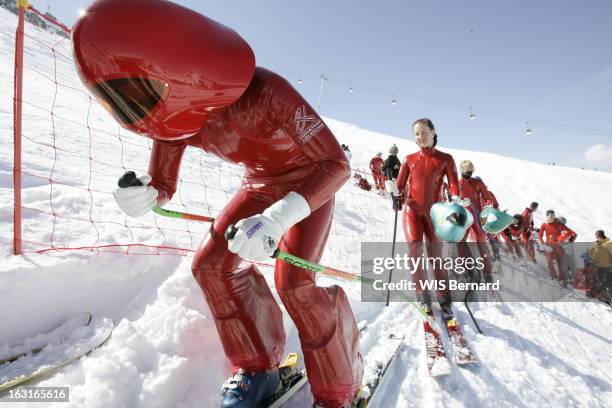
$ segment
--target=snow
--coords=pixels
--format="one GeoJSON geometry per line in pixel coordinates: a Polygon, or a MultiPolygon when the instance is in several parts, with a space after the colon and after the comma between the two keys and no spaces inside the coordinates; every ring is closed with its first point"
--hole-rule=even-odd
{"type": "MultiPolygon", "coordinates": [[[[12,226],[12,142],[12,64],[16,16],[0,8],[0,73],[0,129],[5,136],[0,141],[0,346],[8,347],[50,330],[76,313],[90,310],[97,319],[112,319],[117,325],[109,342],[102,348],[40,381],[38,385],[71,387],[71,402],[57,407],[211,407],[219,405],[219,388],[230,372],[210,312],[191,273],[190,251],[167,251],[153,257],[84,251],[54,251],[36,254],[41,247],[27,243],[28,254],[19,257],[11,256],[12,226]]],[[[379,342],[391,334],[407,337],[398,361],[390,367],[391,379],[383,384],[380,406],[389,407],[553,407],[612,407],[612,311],[605,304],[594,302],[474,304],[473,309],[486,335],[477,334],[463,305],[456,305],[457,318],[480,363],[476,367],[460,368],[451,361],[451,376],[436,380],[428,376],[419,311],[404,303],[360,303],[360,285],[320,276],[319,285],[339,284],[346,290],[357,320],[369,322],[360,342],[366,363],[375,364],[391,351],[379,342]]],[[[121,130],[97,104],[91,102],[73,69],[69,42],[27,24],[24,99],[24,207],[24,238],[35,242],[74,247],[116,243],[142,243],[195,249],[207,234],[208,224],[164,219],[153,215],[137,219],[126,218],[116,206],[110,194],[123,170],[147,171],[148,141],[121,130]],[[99,224],[59,218],[52,232],[54,217],[46,212],[114,222],[99,224]],[[58,87],[35,71],[43,73],[75,88],[58,87]],[[57,44],[56,58],[40,43],[57,44]],[[48,178],[67,183],[49,185],[48,178]]],[[[594,230],[601,228],[612,232],[609,204],[612,200],[612,174],[538,164],[490,153],[445,149],[445,141],[461,135],[440,135],[439,144],[459,162],[468,158],[475,163],[476,171],[496,194],[502,207],[518,213],[531,201],[540,201],[535,224],[542,222],[546,208],[554,208],[578,234],[580,241],[591,241],[594,230]]],[[[334,222],[322,263],[348,271],[359,271],[361,241],[391,241],[393,216],[388,199],[356,188],[352,179],[337,193],[334,222]]],[[[188,151],[182,170],[183,184],[169,208],[215,216],[240,184],[240,169],[198,151],[188,151]]],[[[417,149],[411,141],[369,131],[331,119],[325,119],[340,141],[351,146],[353,168],[366,169],[373,154],[397,143],[401,157],[417,149]]],[[[284,312],[287,340],[286,351],[300,351],[296,329],[284,312]]],[[[515,265],[519,272],[544,274],[541,263],[538,270],[526,265],[515,265]]],[[[261,269],[272,288],[272,269],[263,265],[261,269]]],[[[151,253],[151,248],[133,248],[134,253],[151,253]]]]}

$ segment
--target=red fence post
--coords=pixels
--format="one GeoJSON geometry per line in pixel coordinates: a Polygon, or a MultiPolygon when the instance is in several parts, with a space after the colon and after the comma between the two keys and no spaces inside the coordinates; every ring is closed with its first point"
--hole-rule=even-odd
{"type": "Polygon", "coordinates": [[[14,90],[14,154],[13,177],[14,201],[14,233],[13,246],[14,254],[18,255],[22,254],[21,217],[21,144],[22,118],[22,94],[23,72],[24,23],[25,12],[29,5],[27,0],[17,0],[17,5],[19,9],[19,19],[16,32],[15,53],[14,90]]]}

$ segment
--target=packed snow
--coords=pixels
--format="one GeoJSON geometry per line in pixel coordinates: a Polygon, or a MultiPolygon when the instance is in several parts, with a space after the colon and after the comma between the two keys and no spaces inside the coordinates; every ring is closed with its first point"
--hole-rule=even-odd
{"type": "MultiPolygon", "coordinates": [[[[147,171],[148,141],[119,129],[113,119],[88,97],[73,68],[69,41],[27,24],[24,95],[23,189],[25,256],[11,256],[13,203],[12,174],[12,87],[15,15],[0,8],[0,98],[0,129],[5,136],[0,141],[0,350],[9,350],[23,341],[49,331],[77,313],[89,311],[98,319],[110,319],[116,323],[112,338],[103,347],[36,383],[45,386],[70,386],[70,403],[57,403],[57,407],[218,407],[220,386],[230,372],[210,312],[191,273],[190,251],[136,247],[126,256],[126,247],[114,247],[114,253],[78,250],[35,253],[51,243],[56,247],[87,247],[118,243],[160,245],[194,251],[207,233],[207,224],[166,219],[153,215],[129,220],[115,205],[111,193],[124,170],[147,171]],[[56,44],[55,53],[42,44],[56,44]],[[72,88],[54,85],[54,79],[72,88]],[[72,216],[69,220],[52,214],[72,216]]],[[[406,337],[398,360],[389,368],[391,376],[383,385],[380,407],[612,407],[612,309],[603,303],[589,302],[576,292],[576,302],[540,303],[473,304],[473,308],[485,334],[477,334],[463,305],[456,304],[456,314],[480,364],[464,369],[451,362],[451,376],[436,380],[428,376],[420,314],[406,303],[361,303],[359,284],[319,276],[319,285],[341,285],[349,296],[357,321],[368,321],[360,343],[366,364],[375,364],[391,351],[380,342],[392,335],[406,337]]],[[[532,201],[540,201],[535,224],[543,222],[545,209],[554,208],[578,234],[578,241],[591,241],[596,228],[612,232],[609,204],[612,200],[612,174],[538,164],[489,153],[444,149],[445,142],[462,135],[440,134],[440,149],[452,154],[456,161],[471,159],[478,173],[495,193],[502,207],[518,213],[532,201]]],[[[352,178],[337,194],[334,223],[321,264],[359,273],[361,241],[391,241],[394,217],[388,198],[357,188],[352,178]]],[[[240,169],[199,151],[189,151],[183,163],[181,188],[168,208],[215,216],[240,184],[240,169]]],[[[394,142],[399,148],[401,157],[417,149],[412,141],[369,131],[331,119],[325,120],[340,142],[350,145],[353,169],[366,169],[376,151],[386,152],[394,142]]],[[[299,351],[298,335],[287,314],[283,313],[287,336],[286,352],[299,351]]],[[[535,267],[505,259],[503,266],[547,276],[542,261],[535,267]]],[[[264,264],[261,269],[272,288],[274,270],[264,264]]],[[[294,407],[309,400],[302,392],[294,407]]]]}

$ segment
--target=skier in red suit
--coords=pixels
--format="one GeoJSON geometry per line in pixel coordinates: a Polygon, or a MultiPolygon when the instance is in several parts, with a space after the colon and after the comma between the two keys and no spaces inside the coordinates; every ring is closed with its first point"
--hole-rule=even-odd
{"type": "Polygon", "coordinates": [[[514,255],[518,258],[522,258],[522,252],[519,244],[522,231],[522,218],[521,214],[515,214],[513,217],[512,224],[507,228],[500,234],[505,243],[507,252],[514,255]]]}
{"type": "Polygon", "coordinates": [[[490,198],[490,205],[495,209],[499,209],[499,204],[497,199],[493,192],[490,190],[488,190],[488,194],[490,198]]]}
{"type": "Polygon", "coordinates": [[[552,279],[557,279],[562,282],[563,287],[567,285],[565,272],[566,268],[565,257],[565,251],[563,247],[563,242],[571,242],[576,239],[577,234],[568,227],[556,220],[554,210],[548,210],[546,213],[546,222],[541,225],[538,235],[539,240],[544,244],[546,248],[545,252],[548,266],[549,274],[552,279]],[[557,266],[557,270],[555,270],[555,261],[557,266]],[[547,237],[544,239],[544,234],[547,237]]]}
{"type": "MultiPolygon", "coordinates": [[[[435,234],[430,216],[430,209],[434,203],[439,202],[444,180],[446,178],[453,201],[460,203],[457,173],[455,163],[452,156],[436,149],[437,141],[434,125],[429,119],[419,119],[414,123],[412,128],[416,144],[421,148],[418,152],[407,155],[402,163],[397,180],[397,184],[391,180],[387,181],[388,189],[397,199],[399,210],[403,206],[403,223],[406,239],[409,244],[409,256],[418,258],[423,252],[423,240],[427,242],[426,247],[428,257],[441,257],[441,249],[438,238],[435,234]]],[[[428,291],[422,291],[419,282],[427,279],[426,270],[421,267],[412,275],[416,286],[417,297],[425,312],[431,310],[431,300],[428,291]]],[[[452,301],[448,290],[438,290],[436,294],[445,318],[452,318],[452,301]]],[[[448,279],[446,270],[436,267],[433,272],[435,280],[444,281],[448,279]]]]}
{"type": "Polygon", "coordinates": [[[382,173],[382,169],[384,162],[382,158],[382,152],[378,152],[375,157],[371,159],[370,164],[370,169],[372,172],[375,183],[376,189],[383,191],[385,190],[385,179],[382,173]]]}
{"type": "Polygon", "coordinates": [[[528,257],[532,262],[536,263],[535,253],[535,249],[534,244],[531,238],[533,234],[534,228],[533,213],[537,210],[538,206],[538,202],[532,202],[529,207],[525,208],[522,214],[522,229],[521,240],[524,244],[526,253],[528,257]]]}
{"type": "MultiPolygon", "coordinates": [[[[349,177],[349,163],[332,132],[305,100],[285,79],[270,71],[255,66],[255,58],[249,46],[236,32],[187,8],[162,0],[102,0],[94,3],[77,23],[73,32],[75,62],[81,79],[122,126],[153,140],[148,175],[139,177],[144,186],[121,188],[114,193],[117,203],[129,215],[140,216],[171,199],[176,189],[182,155],[188,146],[211,153],[229,162],[244,165],[245,172],[242,186],[215,220],[208,237],[193,259],[192,270],[209,306],[226,354],[234,368],[234,375],[224,384],[222,407],[254,407],[275,392],[279,383],[278,367],[285,343],[282,314],[263,276],[255,265],[240,267],[242,258],[257,261],[268,259],[277,247],[311,261],[318,262],[323,252],[332,221],[335,193],[349,177]],[[223,234],[232,223],[238,231],[228,242],[223,234]]],[[[316,287],[314,273],[277,261],[275,267],[275,283],[279,296],[298,329],[309,381],[317,404],[324,407],[342,407],[351,402],[361,382],[363,368],[359,347],[359,332],[346,295],[339,286],[316,287]]]]}
{"type": "MultiPolygon", "coordinates": [[[[492,205],[493,201],[487,187],[480,178],[473,177],[474,167],[473,163],[469,160],[463,160],[460,164],[460,169],[462,176],[459,182],[460,193],[461,199],[469,199],[471,204],[467,209],[471,212],[474,220],[473,224],[467,232],[464,241],[470,235],[473,237],[484,264],[483,270],[481,271],[486,282],[493,280],[491,276],[492,268],[490,257],[486,243],[488,241],[486,233],[482,228],[480,216],[483,206],[492,205]]],[[[461,256],[468,257],[468,253],[464,253],[466,246],[459,246],[461,256]]]]}
{"type": "MultiPolygon", "coordinates": [[[[492,248],[493,252],[493,259],[500,261],[500,241],[497,234],[493,234],[487,233],[487,236],[492,248]]],[[[499,209],[499,204],[497,198],[491,190],[487,190],[490,198],[490,205],[495,209],[499,209]]],[[[479,179],[479,177],[474,177],[479,179]]]]}

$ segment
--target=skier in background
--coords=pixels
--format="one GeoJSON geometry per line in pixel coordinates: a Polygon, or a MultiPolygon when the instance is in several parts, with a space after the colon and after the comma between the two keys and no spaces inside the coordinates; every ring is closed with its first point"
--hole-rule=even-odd
{"type": "Polygon", "coordinates": [[[513,255],[513,259],[519,259],[523,258],[522,252],[519,244],[522,231],[522,218],[521,214],[515,214],[513,217],[512,224],[501,233],[502,238],[505,243],[507,252],[513,255]]]}
{"type": "Polygon", "coordinates": [[[565,251],[562,244],[576,238],[576,233],[558,221],[553,210],[546,211],[546,222],[541,225],[538,235],[539,240],[545,245],[545,250],[549,274],[552,279],[558,279],[561,283],[563,287],[567,287],[567,278],[565,272],[566,268],[565,257],[565,251]],[[544,234],[546,237],[544,240],[544,234]]]}
{"type": "Polygon", "coordinates": [[[384,166],[384,161],[382,158],[382,152],[378,152],[375,157],[372,158],[370,162],[370,169],[373,175],[374,180],[376,189],[381,191],[385,191],[385,178],[382,172],[383,164],[384,166]]]}
{"type": "Polygon", "coordinates": [[[396,180],[398,176],[401,165],[401,163],[397,156],[399,151],[395,143],[389,150],[389,154],[387,158],[384,162],[382,170],[385,177],[389,180],[396,180]]]}
{"type": "Polygon", "coordinates": [[[524,244],[525,250],[527,256],[532,262],[536,263],[535,253],[535,249],[532,237],[534,232],[534,226],[533,215],[538,208],[538,202],[532,202],[529,207],[526,207],[522,214],[522,229],[521,240],[524,244]]]}
{"type": "MultiPolygon", "coordinates": [[[[467,208],[472,214],[474,221],[472,225],[467,231],[463,241],[467,239],[468,235],[472,235],[484,264],[482,271],[485,282],[491,282],[492,278],[491,274],[492,268],[490,257],[486,243],[488,240],[485,232],[482,228],[480,214],[483,207],[492,205],[492,201],[487,187],[481,179],[472,177],[475,169],[473,163],[469,160],[463,160],[460,164],[461,178],[459,181],[460,199],[469,199],[471,203],[467,208]]],[[[471,254],[467,245],[458,245],[459,255],[464,258],[469,258],[475,255],[471,254]]]]}
{"type": "MultiPolygon", "coordinates": [[[[452,156],[436,149],[438,139],[434,125],[431,120],[424,118],[414,122],[412,129],[416,144],[421,149],[417,152],[407,155],[402,163],[396,182],[389,180],[386,187],[397,199],[399,209],[405,204],[402,215],[405,235],[411,257],[420,257],[423,253],[423,242],[426,241],[427,257],[440,257],[442,252],[440,242],[434,231],[430,215],[430,210],[433,204],[439,201],[440,194],[445,177],[447,181],[453,202],[460,203],[457,172],[452,156]]],[[[427,280],[427,271],[421,265],[412,276],[416,286],[417,299],[425,313],[431,313],[431,299],[429,291],[421,288],[421,282],[427,280]]],[[[437,290],[436,295],[441,307],[444,318],[449,320],[453,317],[451,296],[447,285],[446,289],[437,290]]],[[[448,277],[446,269],[435,267],[433,271],[434,278],[439,281],[447,281],[448,277]]],[[[390,154],[396,152],[396,146],[391,149],[390,154]]]]}
{"type": "Polygon", "coordinates": [[[612,296],[612,241],[610,241],[603,230],[597,230],[595,233],[595,242],[592,248],[588,252],[585,260],[585,264],[587,271],[587,297],[596,297],[610,304],[612,296]]]}
{"type": "MultiPolygon", "coordinates": [[[[324,250],[333,217],[334,194],[349,178],[349,163],[332,132],[305,100],[285,79],[270,71],[256,66],[252,49],[236,32],[187,8],[162,0],[101,0],[92,4],[73,29],[74,61],[82,81],[122,126],[153,140],[148,174],[139,178],[142,185],[120,188],[115,193],[115,201],[127,215],[140,216],[169,201],[176,190],[181,159],[187,146],[207,151],[231,163],[242,164],[245,170],[242,186],[214,221],[208,238],[195,255],[191,269],[211,310],[225,353],[233,367],[233,375],[223,386],[222,407],[255,407],[276,392],[280,383],[278,367],[285,347],[283,316],[263,276],[253,263],[241,267],[242,259],[267,261],[277,248],[317,263],[324,250]],[[226,240],[224,234],[232,223],[238,229],[232,239],[226,240]]],[[[350,404],[361,382],[363,368],[359,347],[359,332],[347,297],[339,286],[317,287],[313,272],[277,260],[275,267],[276,290],[298,330],[308,376],[315,402],[322,407],[339,408],[350,404]]]]}
{"type": "MultiPolygon", "coordinates": [[[[493,255],[493,259],[497,261],[501,260],[500,255],[500,242],[498,234],[487,233],[487,236],[492,249],[493,255]]],[[[489,189],[488,192],[491,201],[490,205],[497,210],[499,209],[499,204],[497,199],[494,193],[489,189]]],[[[479,178],[478,176],[474,178],[479,178]]]]}
{"type": "MultiPolygon", "coordinates": [[[[572,236],[563,244],[563,248],[565,252],[565,261],[567,277],[567,280],[571,282],[575,274],[576,269],[575,254],[574,247],[574,243],[576,236],[572,236]]],[[[566,225],[567,221],[565,217],[559,216],[561,217],[557,217],[557,221],[563,225],[566,225]]]]}
{"type": "Polygon", "coordinates": [[[389,187],[393,185],[393,183],[388,183],[397,179],[401,165],[401,163],[397,156],[398,152],[398,147],[394,144],[389,150],[389,154],[387,158],[384,162],[382,170],[386,178],[386,190],[390,192],[392,198],[393,206],[394,211],[401,211],[402,205],[400,197],[396,194],[394,195],[397,189],[389,190],[389,187]]]}

